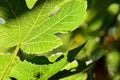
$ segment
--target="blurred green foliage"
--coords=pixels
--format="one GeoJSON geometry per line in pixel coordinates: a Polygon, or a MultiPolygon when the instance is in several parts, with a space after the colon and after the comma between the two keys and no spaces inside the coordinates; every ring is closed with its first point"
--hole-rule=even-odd
{"type": "Polygon", "coordinates": [[[86,40],[87,42],[87,43],[83,49],[79,52],[75,58],[78,60],[84,61],[85,62],[89,65],[90,64],[92,64],[92,67],[86,71],[88,71],[88,76],[87,80],[119,80],[120,78],[120,0],[103,0],[105,1],[97,0],[87,0],[88,2],[88,7],[87,11],[86,16],[82,24],[80,24],[79,28],[78,28],[71,33],[62,35],[64,34],[58,35],[62,38],[64,45],[57,49],[56,50],[56,51],[60,51],[63,50],[63,52],[74,48],[77,46],[83,44],[86,40]]]}

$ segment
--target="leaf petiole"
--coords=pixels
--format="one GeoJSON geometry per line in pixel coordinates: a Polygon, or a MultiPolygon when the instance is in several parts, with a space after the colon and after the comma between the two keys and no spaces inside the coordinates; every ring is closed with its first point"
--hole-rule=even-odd
{"type": "Polygon", "coordinates": [[[0,79],[0,80],[4,80],[4,79],[7,74],[7,73],[9,70],[11,66],[12,65],[15,58],[19,50],[20,46],[21,45],[17,45],[15,50],[7,66],[4,70],[0,79]]]}

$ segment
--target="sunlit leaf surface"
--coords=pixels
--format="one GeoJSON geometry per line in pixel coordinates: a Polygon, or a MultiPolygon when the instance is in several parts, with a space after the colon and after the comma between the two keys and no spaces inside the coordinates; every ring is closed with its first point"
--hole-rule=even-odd
{"type": "Polygon", "coordinates": [[[61,40],[53,34],[60,32],[61,33],[63,33],[73,30],[78,27],[83,18],[86,11],[86,1],[78,0],[55,0],[38,0],[36,4],[33,9],[29,10],[26,6],[24,0],[0,0],[0,17],[2,17],[2,20],[0,24],[0,47],[7,48],[13,47],[17,45],[20,45],[20,47],[24,52],[29,53],[40,53],[49,51],[57,47],[62,44],[61,40]],[[54,13],[55,8],[56,6],[60,8],[59,9],[58,11],[54,13]],[[63,2],[62,5],[63,6],[59,6],[60,2],[63,2]],[[52,14],[53,13],[55,14],[52,14]]]}

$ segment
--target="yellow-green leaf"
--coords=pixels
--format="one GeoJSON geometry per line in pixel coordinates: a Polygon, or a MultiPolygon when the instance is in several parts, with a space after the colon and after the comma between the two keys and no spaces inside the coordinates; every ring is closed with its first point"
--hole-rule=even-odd
{"type": "Polygon", "coordinates": [[[26,2],[27,7],[30,9],[32,9],[37,1],[38,0],[25,0],[26,2]]]}
{"type": "Polygon", "coordinates": [[[65,33],[69,31],[71,31],[78,27],[83,19],[85,14],[87,5],[86,6],[86,1],[80,0],[73,0],[65,2],[64,5],[61,6],[60,10],[56,13],[54,15],[50,16],[50,14],[55,8],[58,5],[62,2],[64,2],[64,0],[42,0],[38,1],[36,7],[31,10],[29,10],[26,6],[25,2],[20,0],[12,0],[14,1],[8,0],[10,1],[5,0],[1,0],[0,3],[0,17],[2,17],[5,22],[6,23],[0,23],[0,47],[7,49],[8,48],[14,47],[18,45],[20,45],[20,47],[24,52],[29,53],[40,53],[49,51],[61,45],[62,45],[62,41],[56,36],[54,35],[57,33],[65,33]]]}

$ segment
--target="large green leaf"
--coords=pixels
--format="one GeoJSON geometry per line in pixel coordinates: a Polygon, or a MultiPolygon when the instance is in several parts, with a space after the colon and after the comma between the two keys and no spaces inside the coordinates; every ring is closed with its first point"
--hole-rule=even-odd
{"type": "Polygon", "coordinates": [[[15,78],[19,80],[36,80],[34,79],[46,80],[53,75],[63,68],[64,66],[67,62],[67,60],[65,56],[63,59],[62,59],[58,62],[52,63],[54,64],[44,65],[36,65],[26,61],[20,63],[14,67],[13,68],[11,72],[10,76],[15,78]]]}
{"type": "MultiPolygon", "coordinates": [[[[81,65],[80,65],[81,63],[79,62],[74,60],[73,62],[71,61],[73,63],[70,63],[68,58],[69,56],[70,58],[70,54],[68,57],[66,52],[65,54],[64,52],[64,55],[62,55],[59,57],[55,56],[58,58],[54,61],[56,62],[49,63],[43,62],[47,64],[42,64],[44,63],[40,64],[39,61],[41,60],[36,58],[38,57],[33,57],[37,59],[37,61],[32,62],[34,61],[29,62],[25,61],[20,63],[14,67],[13,67],[11,71],[10,76],[17,79],[17,80],[21,80],[25,79],[23,80],[28,80],[32,79],[33,80],[37,79],[42,80],[46,80],[50,79],[51,80],[50,78],[54,78],[58,72],[64,70],[64,69],[69,70],[73,68],[79,69],[76,67],[80,67],[82,69],[83,64],[81,65]],[[34,63],[38,62],[37,63],[37,64],[34,63]],[[39,62],[39,66],[38,64],[39,62]]],[[[71,55],[72,56],[78,55],[77,54],[79,51],[74,52],[74,51],[79,48],[80,51],[84,46],[86,44],[83,44],[80,48],[80,46],[70,51],[68,51],[72,54],[74,53],[74,55],[71,55]]],[[[85,66],[84,69],[86,68],[85,66]]]]}
{"type": "Polygon", "coordinates": [[[64,0],[38,0],[34,8],[30,10],[27,8],[24,0],[0,0],[0,17],[4,22],[0,23],[0,47],[5,48],[5,49],[8,48],[13,47],[17,45],[20,45],[20,47],[24,52],[29,53],[38,53],[45,52],[57,47],[62,44],[61,40],[54,35],[56,33],[60,32],[62,33],[73,30],[77,27],[78,27],[80,23],[83,19],[84,15],[86,11],[86,1],[78,0],[65,0],[65,3],[64,0]],[[62,6],[58,6],[60,5],[60,2],[62,2],[62,6]]]}
{"type": "Polygon", "coordinates": [[[23,62],[22,62],[15,66],[12,70],[10,76],[15,78],[19,80],[34,80],[38,77],[36,77],[38,71],[39,73],[39,66],[34,64],[32,64],[26,61],[25,61],[23,62]]]}

